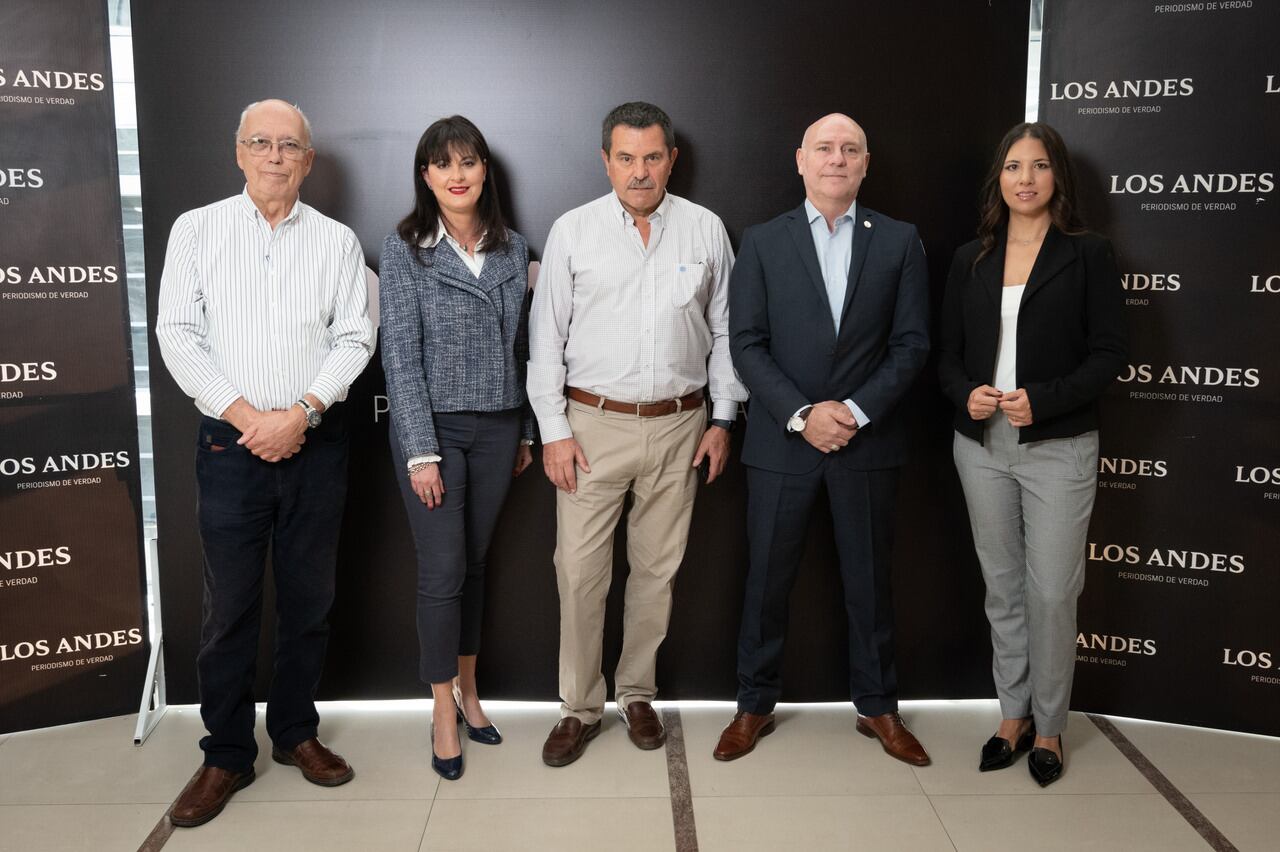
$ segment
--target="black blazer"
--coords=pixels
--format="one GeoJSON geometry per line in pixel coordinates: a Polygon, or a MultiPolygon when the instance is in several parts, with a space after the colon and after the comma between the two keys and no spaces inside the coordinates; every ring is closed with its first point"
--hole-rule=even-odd
{"type": "Polygon", "coordinates": [[[743,453],[744,464],[772,471],[799,475],[814,470],[825,456],[797,434],[786,432],[786,421],[802,406],[822,401],[852,399],[871,421],[835,458],[849,468],[868,470],[899,466],[905,459],[905,438],[894,409],[925,363],[928,351],[928,283],[925,256],[916,228],[858,205],[848,283],[838,336],[835,329],[804,205],[768,222],[746,229],[730,283],[730,339],[733,364],[752,394],[743,453]]]}
{"type": "MultiPolygon", "coordinates": [[[[1128,363],[1128,345],[1120,276],[1110,242],[1097,234],[1067,235],[1051,226],[1035,261],[1020,302],[1016,336],[1016,384],[1027,391],[1034,422],[1020,429],[1019,443],[1074,436],[1097,428],[1097,399],[1128,363]]],[[[976,240],[959,248],[953,258],[944,298],[939,349],[939,374],[943,392],[956,407],[955,430],[981,443],[984,423],[970,418],[966,403],[973,388],[993,382],[999,337],[1006,235],[997,235],[996,247],[974,267],[972,263],[982,247],[976,240]]]]}

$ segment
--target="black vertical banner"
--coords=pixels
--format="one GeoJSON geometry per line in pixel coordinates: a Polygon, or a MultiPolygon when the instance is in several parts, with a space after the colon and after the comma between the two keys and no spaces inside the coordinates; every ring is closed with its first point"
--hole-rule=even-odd
{"type": "Polygon", "coordinates": [[[124,265],[106,9],[103,0],[7,0],[0,9],[0,733],[125,713],[136,708],[147,661],[137,433],[124,265]]]}
{"type": "Polygon", "coordinates": [[[1087,222],[1112,238],[1119,252],[1132,338],[1131,363],[1104,401],[1100,487],[1090,535],[1087,583],[1080,608],[1075,705],[1079,709],[1280,735],[1280,458],[1280,190],[1280,52],[1280,6],[1256,0],[1170,3],[1058,0],[1045,4],[1041,117],[1061,131],[1084,175],[1087,222]]]}

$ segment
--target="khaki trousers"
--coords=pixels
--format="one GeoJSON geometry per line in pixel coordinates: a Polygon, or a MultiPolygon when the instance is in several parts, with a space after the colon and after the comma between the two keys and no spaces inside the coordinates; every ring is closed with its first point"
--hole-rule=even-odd
{"type": "Polygon", "coordinates": [[[646,418],[600,410],[569,399],[567,413],[570,426],[591,467],[591,474],[578,470],[576,494],[557,491],[557,545],[554,557],[561,608],[559,671],[562,716],[576,716],[588,725],[600,719],[606,698],[606,685],[602,670],[602,641],[606,599],[612,578],[614,533],[628,492],[634,497],[626,528],[629,572],[625,594],[622,653],[615,674],[615,698],[621,708],[634,700],[652,701],[656,695],[656,653],[668,630],[674,580],[685,551],[698,477],[691,463],[707,424],[704,407],[666,416],[646,418]]]}

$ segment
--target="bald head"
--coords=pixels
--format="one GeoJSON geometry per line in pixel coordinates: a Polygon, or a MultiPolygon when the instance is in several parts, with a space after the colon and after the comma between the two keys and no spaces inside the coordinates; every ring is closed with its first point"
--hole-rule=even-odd
{"type": "Polygon", "coordinates": [[[817,137],[830,135],[837,129],[845,129],[861,137],[864,151],[867,150],[866,134],[859,124],[850,117],[841,113],[831,113],[817,120],[807,128],[802,139],[801,148],[808,147],[817,137]]]}
{"type": "Polygon", "coordinates": [[[869,156],[865,132],[854,120],[844,114],[832,113],[817,120],[806,129],[800,148],[796,152],[797,169],[804,182],[807,199],[831,221],[845,212],[854,201],[867,172],[869,156]]]}

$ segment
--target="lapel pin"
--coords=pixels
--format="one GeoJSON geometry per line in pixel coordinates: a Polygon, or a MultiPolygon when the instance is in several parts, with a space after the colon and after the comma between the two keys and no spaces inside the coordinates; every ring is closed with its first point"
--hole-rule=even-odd
{"type": "Polygon", "coordinates": [[[870,220],[864,220],[863,224],[865,228],[869,228],[868,229],[872,227],[870,220]]]}

